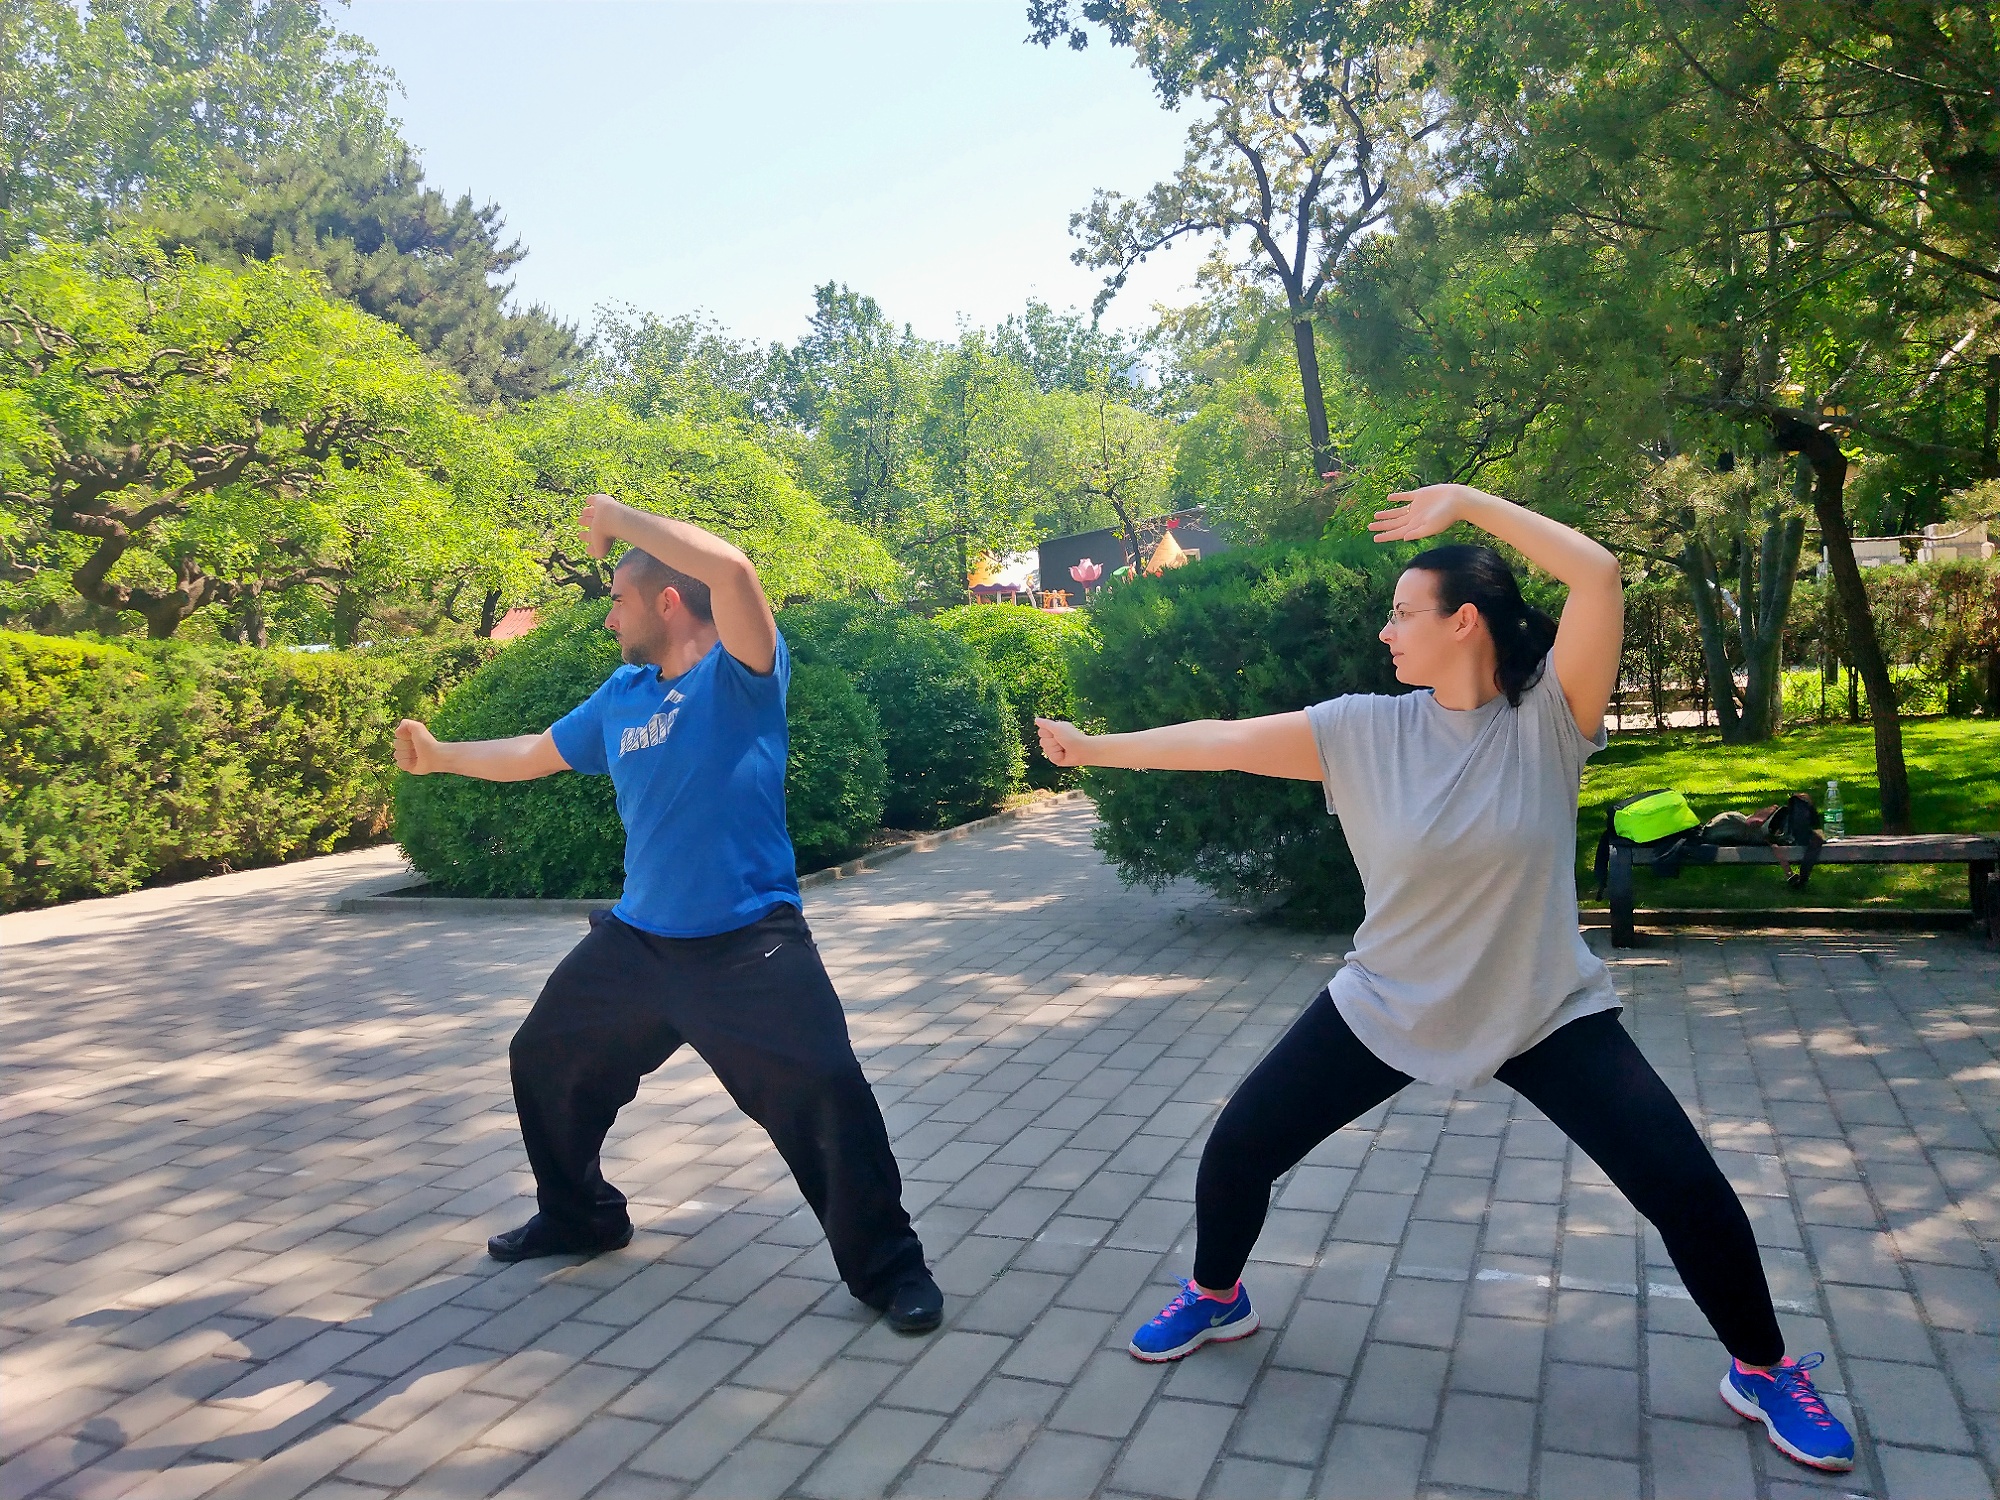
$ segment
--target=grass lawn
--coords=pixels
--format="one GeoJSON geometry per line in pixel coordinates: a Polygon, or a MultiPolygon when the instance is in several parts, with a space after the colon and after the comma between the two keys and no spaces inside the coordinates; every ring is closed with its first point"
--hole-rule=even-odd
{"type": "MultiPolygon", "coordinates": [[[[1656,786],[1679,789],[1703,819],[1726,810],[1753,811],[1802,790],[1823,808],[1827,780],[1840,780],[1849,835],[1881,832],[1871,729],[1867,725],[1803,725],[1761,745],[1724,746],[1713,731],[1679,730],[1614,734],[1607,749],[1589,761],[1582,781],[1578,830],[1580,894],[1586,907],[1599,907],[1590,872],[1607,805],[1656,786]]],[[[1676,881],[1637,872],[1637,901],[1641,908],[1759,908],[1856,906],[1874,904],[1959,908],[1968,902],[1965,866],[1820,866],[1803,892],[1789,889],[1778,866],[1686,868],[1676,881]]],[[[1902,731],[1913,801],[1913,824],[1918,833],[2000,831],[2000,720],[1930,718],[1904,720],[1902,731]]]]}

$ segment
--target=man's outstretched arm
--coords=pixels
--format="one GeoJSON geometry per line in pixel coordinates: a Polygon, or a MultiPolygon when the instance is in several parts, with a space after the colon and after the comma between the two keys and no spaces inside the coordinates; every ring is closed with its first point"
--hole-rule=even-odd
{"type": "Polygon", "coordinates": [[[644,551],[665,565],[709,585],[714,624],[725,651],[760,676],[774,669],[778,630],[753,563],[738,548],[699,527],[624,505],[606,495],[593,495],[584,503],[579,522],[592,556],[603,558],[619,540],[644,551]]]}
{"type": "Polygon", "coordinates": [[[533,779],[570,769],[549,731],[504,739],[440,743],[420,721],[403,719],[395,729],[395,759],[399,769],[414,774],[450,773],[488,781],[509,782],[533,779]]]}

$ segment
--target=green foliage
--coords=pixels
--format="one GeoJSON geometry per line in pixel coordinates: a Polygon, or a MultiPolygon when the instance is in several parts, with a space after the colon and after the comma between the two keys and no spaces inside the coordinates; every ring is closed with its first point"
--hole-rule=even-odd
{"type": "Polygon", "coordinates": [[[393,328],[327,296],[314,276],[275,264],[222,269],[135,239],[54,247],[0,261],[0,540],[16,579],[56,568],[87,601],[142,616],[154,637],[168,637],[195,611],[210,604],[255,613],[264,594],[311,581],[386,582],[444,570],[453,556],[506,547],[504,533],[466,508],[436,472],[467,439],[468,424],[451,382],[393,328]]]}
{"type": "MultiPolygon", "coordinates": [[[[399,776],[395,796],[395,834],[416,867],[452,894],[487,897],[612,898],[622,889],[624,836],[610,777],[564,774],[518,783],[490,783],[451,775],[399,776]]],[[[787,698],[791,751],[786,773],[787,823],[802,869],[833,862],[859,846],[879,821],[886,773],[875,714],[837,667],[798,661],[787,698]]],[[[539,733],[588,697],[621,663],[617,642],[603,627],[607,604],[587,601],[562,612],[501,652],[451,694],[429,726],[441,740],[485,739],[539,733]]]]}
{"type": "Polygon", "coordinates": [[[39,239],[95,236],[142,197],[156,203],[184,203],[218,188],[227,158],[306,149],[344,132],[387,133],[387,78],[366,42],[335,29],[321,0],[239,0],[226,4],[174,4],[153,0],[12,0],[0,10],[0,255],[39,239]]]}
{"type": "MultiPolygon", "coordinates": [[[[526,782],[492,783],[450,775],[398,776],[395,797],[395,833],[413,864],[445,891],[473,897],[611,898],[623,887],[623,836],[610,777],[561,774],[526,782]]],[[[609,605],[589,602],[564,611],[507,648],[450,694],[429,725],[442,740],[474,740],[540,733],[589,696],[621,663],[617,642],[602,626],[609,605]]]]}
{"type": "MultiPolygon", "coordinates": [[[[1725,746],[1713,731],[1677,730],[1617,734],[1584,770],[1578,828],[1579,871],[1588,871],[1608,804],[1652,787],[1677,787],[1704,818],[1729,810],[1756,810],[1803,791],[1822,804],[1828,779],[1840,780],[1848,835],[1882,831],[1871,729],[1865,724],[1795,727],[1753,748],[1725,746]]],[[[1776,868],[1717,866],[1685,869],[1677,881],[1640,877],[1640,904],[1673,907],[1782,908],[1888,903],[1964,908],[1967,888],[1964,866],[1821,866],[1799,892],[1788,889],[1776,868]]],[[[1909,769],[1914,829],[1922,832],[1988,832],[2000,827],[2000,722],[1968,718],[1906,721],[1901,727],[1909,769]]],[[[1580,873],[1580,890],[1588,901],[1591,887],[1580,873]]]]}
{"type": "Polygon", "coordinates": [[[921,830],[947,827],[994,810],[1022,776],[1023,750],[1016,722],[1000,684],[968,644],[933,624],[901,610],[845,600],[789,607],[779,615],[779,624],[799,662],[828,661],[846,671],[872,706],[881,725],[889,780],[884,816],[888,826],[921,830]]]}
{"type": "Polygon", "coordinates": [[[0,910],[127,890],[144,883],[316,854],[379,833],[388,821],[393,727],[402,716],[422,713],[486,654],[477,642],[344,653],[302,653],[160,644],[131,648],[0,632],[0,910]]]}
{"type": "Polygon", "coordinates": [[[323,146],[236,166],[219,188],[183,205],[155,209],[146,220],[169,248],[187,247],[220,264],[278,259],[319,272],[333,294],[400,328],[423,350],[460,375],[474,403],[519,402],[547,393],[575,373],[582,356],[573,331],[539,307],[517,312],[507,306],[510,283],[498,281],[526,256],[519,242],[503,241],[504,222],[497,204],[476,207],[468,194],[453,202],[425,181],[420,161],[405,143],[377,134],[346,134],[323,146]]]}
{"type": "Polygon", "coordinates": [[[1075,786],[1078,772],[1056,767],[1031,748],[1037,743],[1035,716],[1074,721],[1080,712],[1072,674],[1072,657],[1094,653],[1098,642],[1085,612],[1062,613],[1002,605],[966,605],[934,615],[932,622],[970,645],[1001,685],[1013,710],[1022,745],[1028,748],[1025,777],[1029,785],[1047,790],[1075,786]]]}
{"type": "Polygon", "coordinates": [[[872,708],[843,671],[827,662],[795,663],[787,696],[787,715],[790,746],[786,777],[787,822],[801,871],[825,867],[856,851],[880,824],[888,781],[880,724],[872,708]]]}
{"type": "MultiPolygon", "coordinates": [[[[1104,591],[1090,610],[1103,649],[1077,663],[1078,696],[1112,733],[1205,718],[1234,719],[1294,710],[1340,694],[1398,692],[1387,653],[1376,638],[1391,601],[1402,554],[1345,542],[1317,546],[1277,545],[1205,559],[1202,564],[1104,591]]],[[[1186,875],[1227,896],[1279,896],[1288,917],[1303,923],[1350,929],[1362,916],[1361,886],[1339,822],[1327,816],[1319,786],[1234,773],[1149,773],[1093,769],[1084,778],[1103,819],[1097,842],[1128,880],[1155,886],[1186,875]]]]}

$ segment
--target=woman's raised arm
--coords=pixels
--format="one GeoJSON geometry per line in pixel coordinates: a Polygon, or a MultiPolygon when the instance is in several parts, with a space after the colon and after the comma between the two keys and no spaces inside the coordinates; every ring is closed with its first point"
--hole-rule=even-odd
{"type": "Polygon", "coordinates": [[[1556,676],[1580,730],[1589,739],[1597,735],[1617,682],[1622,649],[1623,610],[1621,569],[1614,555],[1581,532],[1506,500],[1460,484],[1439,484],[1389,496],[1397,508],[1381,511],[1369,527],[1378,542],[1415,540],[1437,534],[1462,519],[1519,550],[1528,560],[1566,585],[1569,591],[1552,651],[1556,676]]]}

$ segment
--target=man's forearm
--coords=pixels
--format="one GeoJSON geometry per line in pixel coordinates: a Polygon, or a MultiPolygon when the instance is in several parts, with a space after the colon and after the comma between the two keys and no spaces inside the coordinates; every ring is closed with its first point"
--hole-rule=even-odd
{"type": "Polygon", "coordinates": [[[531,734],[503,739],[460,742],[438,742],[435,771],[493,782],[510,782],[533,779],[561,768],[560,763],[549,765],[544,735],[531,734]]]}
{"type": "Polygon", "coordinates": [[[620,504],[611,529],[622,540],[654,557],[658,562],[701,581],[713,590],[756,576],[748,558],[740,549],[698,526],[620,504]]]}

